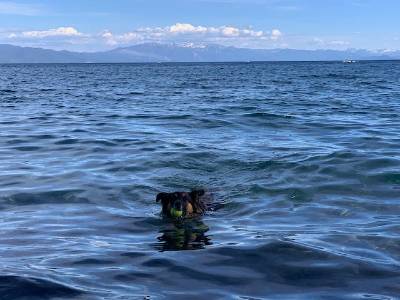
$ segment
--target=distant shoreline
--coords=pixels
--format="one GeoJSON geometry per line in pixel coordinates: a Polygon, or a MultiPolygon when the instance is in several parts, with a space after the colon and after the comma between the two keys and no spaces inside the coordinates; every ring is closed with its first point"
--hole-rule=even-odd
{"type": "Polygon", "coordinates": [[[80,52],[62,51],[39,48],[23,47],[6,44],[0,44],[0,64],[9,64],[30,63],[35,64],[42,63],[46,64],[51,63],[78,63],[85,64],[108,63],[215,63],[248,63],[271,62],[322,62],[363,61],[391,61],[400,60],[400,51],[384,52],[359,49],[339,50],[326,49],[322,50],[274,49],[257,49],[228,47],[211,44],[205,47],[199,48],[186,47],[177,45],[148,43],[100,52],[80,52]]]}
{"type": "MultiPolygon", "coordinates": [[[[91,65],[114,64],[116,65],[121,64],[133,64],[138,65],[142,64],[151,65],[183,64],[248,64],[271,63],[340,63],[347,64],[340,60],[306,60],[296,61],[284,60],[274,61],[253,61],[249,62],[243,61],[203,61],[199,62],[193,61],[182,61],[160,62],[0,62],[0,65],[49,65],[55,65],[59,64],[68,65],[91,65]]],[[[400,62],[400,59],[374,60],[369,60],[358,60],[355,64],[359,63],[374,62],[400,62]]]]}

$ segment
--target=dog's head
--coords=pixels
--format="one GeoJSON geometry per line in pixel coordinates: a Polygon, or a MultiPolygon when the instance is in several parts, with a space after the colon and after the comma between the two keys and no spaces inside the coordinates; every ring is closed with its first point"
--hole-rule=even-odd
{"type": "Polygon", "coordinates": [[[186,217],[193,214],[200,214],[204,212],[204,206],[201,202],[200,197],[204,195],[204,190],[196,190],[189,193],[187,192],[161,193],[158,194],[156,198],[156,202],[161,202],[162,206],[162,214],[169,217],[174,218],[186,217]]]}

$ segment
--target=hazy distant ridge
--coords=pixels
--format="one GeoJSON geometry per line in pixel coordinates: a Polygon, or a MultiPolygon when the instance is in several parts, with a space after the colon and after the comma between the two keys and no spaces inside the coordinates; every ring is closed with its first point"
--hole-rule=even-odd
{"type": "Polygon", "coordinates": [[[237,61],[322,61],[351,59],[358,60],[383,60],[400,59],[400,51],[394,51],[390,52],[380,51],[374,52],[366,50],[348,50],[344,51],[334,50],[306,50],[284,49],[251,49],[231,47],[216,45],[198,46],[198,47],[169,44],[146,43],[129,47],[121,48],[103,52],[88,53],[84,53],[65,51],[57,51],[39,48],[22,47],[4,44],[0,45],[0,63],[79,63],[136,62],[214,62],[237,61]]]}

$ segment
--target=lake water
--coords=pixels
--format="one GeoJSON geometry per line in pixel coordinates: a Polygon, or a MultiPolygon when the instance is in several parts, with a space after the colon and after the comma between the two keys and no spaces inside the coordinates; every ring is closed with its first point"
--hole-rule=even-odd
{"type": "Polygon", "coordinates": [[[0,299],[337,299],[399,299],[400,288],[400,62],[320,63],[298,63],[161,64],[0,65],[0,299]],[[186,191],[198,187],[208,188],[220,208],[202,217],[177,224],[161,218],[154,198],[158,192],[186,191]]]}

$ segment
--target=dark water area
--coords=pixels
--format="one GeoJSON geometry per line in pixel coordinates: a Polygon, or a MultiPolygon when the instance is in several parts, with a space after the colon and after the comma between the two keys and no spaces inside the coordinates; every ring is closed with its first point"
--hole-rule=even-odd
{"type": "Polygon", "coordinates": [[[23,65],[0,65],[0,299],[383,299],[400,299],[400,62],[363,62],[352,64],[320,63],[151,64],[23,65]],[[158,192],[186,191],[198,187],[208,188],[220,208],[201,217],[177,223],[161,218],[154,198],[158,192]]]}

